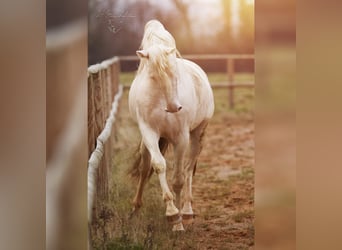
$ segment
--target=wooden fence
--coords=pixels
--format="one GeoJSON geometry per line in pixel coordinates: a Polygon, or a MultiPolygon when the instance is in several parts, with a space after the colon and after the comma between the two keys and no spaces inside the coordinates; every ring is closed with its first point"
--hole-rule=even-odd
{"type": "Polygon", "coordinates": [[[114,123],[118,105],[118,98],[120,98],[122,91],[119,87],[119,80],[120,66],[118,57],[114,57],[99,64],[93,65],[88,68],[88,155],[89,159],[88,164],[88,219],[90,220],[99,213],[98,209],[101,205],[99,202],[107,201],[109,197],[109,192],[112,162],[113,158],[113,151],[112,146],[114,142],[114,134],[115,128],[114,123]]]}
{"type": "MultiPolygon", "coordinates": [[[[193,60],[223,60],[226,64],[226,70],[228,78],[228,82],[224,83],[212,83],[213,88],[228,88],[228,96],[230,108],[234,108],[234,88],[247,88],[254,87],[254,82],[250,81],[240,82],[236,81],[235,76],[235,64],[236,60],[254,60],[254,54],[213,54],[197,55],[193,55],[190,54],[181,56],[186,59],[193,60]]],[[[136,56],[120,56],[120,61],[137,61],[140,59],[136,56]]]]}

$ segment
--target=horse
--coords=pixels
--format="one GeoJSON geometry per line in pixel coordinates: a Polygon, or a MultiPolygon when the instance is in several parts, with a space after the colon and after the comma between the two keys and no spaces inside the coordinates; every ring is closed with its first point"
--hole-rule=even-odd
{"type": "Polygon", "coordinates": [[[184,231],[183,223],[188,224],[193,222],[194,213],[191,205],[192,201],[192,178],[196,170],[197,160],[202,148],[202,137],[210,119],[214,112],[214,99],[212,89],[206,74],[198,65],[188,60],[181,58],[176,46],[175,40],[159,21],[151,20],[145,26],[141,47],[136,52],[140,59],[138,70],[129,90],[129,110],[132,118],[138,125],[141,135],[141,140],[137,160],[132,169],[138,176],[138,186],[133,202],[133,212],[137,211],[142,205],[142,193],[146,181],[154,172],[158,175],[163,199],[166,204],[166,216],[169,223],[173,225],[173,231],[184,231]],[[172,194],[166,179],[166,162],[164,156],[166,150],[169,145],[173,145],[174,155],[174,173],[172,177],[172,189],[177,197],[172,194]],[[184,200],[181,204],[181,192],[184,186],[184,200]],[[186,152],[188,152],[189,161],[185,162],[186,152]]]}

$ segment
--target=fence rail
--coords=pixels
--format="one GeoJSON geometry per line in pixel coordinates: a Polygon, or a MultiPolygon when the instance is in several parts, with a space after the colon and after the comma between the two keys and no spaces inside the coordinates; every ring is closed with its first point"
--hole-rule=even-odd
{"type": "Polygon", "coordinates": [[[88,219],[91,221],[93,217],[98,215],[99,201],[109,200],[109,192],[113,152],[112,147],[114,143],[114,133],[115,129],[114,125],[115,117],[118,107],[118,101],[123,90],[119,86],[120,63],[118,58],[114,57],[99,64],[93,65],[88,68],[88,154],[89,158],[88,165],[88,219]]]}
{"type": "MultiPolygon", "coordinates": [[[[237,82],[235,78],[235,60],[254,60],[255,58],[253,54],[206,54],[200,55],[189,54],[181,56],[186,59],[193,60],[224,60],[226,63],[226,70],[228,78],[228,83],[212,83],[213,88],[228,88],[228,96],[229,104],[230,108],[234,108],[235,103],[234,98],[234,88],[254,88],[254,81],[237,82]]],[[[120,61],[138,61],[140,57],[132,55],[126,56],[119,56],[120,61]]]]}

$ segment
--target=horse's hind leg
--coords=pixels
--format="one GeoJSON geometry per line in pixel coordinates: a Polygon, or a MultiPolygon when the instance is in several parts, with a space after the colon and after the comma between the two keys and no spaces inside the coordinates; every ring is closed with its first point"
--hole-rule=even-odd
{"type": "Polygon", "coordinates": [[[196,168],[197,160],[202,148],[202,140],[204,133],[206,127],[208,123],[207,121],[203,121],[201,124],[190,133],[190,160],[189,164],[185,167],[185,175],[184,198],[184,203],[181,212],[183,216],[183,224],[189,224],[193,222],[193,216],[194,214],[191,203],[192,201],[192,178],[195,173],[196,168]]]}
{"type": "Polygon", "coordinates": [[[151,159],[150,154],[147,149],[145,145],[141,142],[139,151],[140,157],[140,162],[138,162],[139,166],[138,165],[139,171],[139,178],[137,190],[136,194],[133,200],[134,210],[134,212],[138,210],[142,205],[142,199],[143,189],[145,185],[148,176],[151,170],[151,159]]]}
{"type": "Polygon", "coordinates": [[[188,131],[185,131],[177,140],[177,144],[174,144],[174,149],[175,159],[173,175],[173,184],[172,182],[173,190],[176,195],[176,205],[179,209],[181,205],[181,193],[184,183],[184,158],[189,142],[189,135],[188,131]]]}
{"type": "MultiPolygon", "coordinates": [[[[181,205],[181,193],[184,183],[184,158],[189,142],[189,132],[187,131],[183,133],[182,132],[181,136],[177,139],[177,144],[174,144],[175,162],[174,166],[173,179],[173,191],[175,192],[176,196],[176,205],[179,209],[181,205]]],[[[184,230],[182,223],[181,225],[174,225],[173,230],[173,231],[184,230]]]]}

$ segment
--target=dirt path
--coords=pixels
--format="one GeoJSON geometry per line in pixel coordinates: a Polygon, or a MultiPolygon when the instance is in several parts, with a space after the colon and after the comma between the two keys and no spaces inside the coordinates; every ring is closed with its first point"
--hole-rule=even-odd
{"type": "Polygon", "coordinates": [[[231,117],[227,115],[221,115],[216,117],[211,122],[207,129],[204,147],[199,159],[200,163],[194,178],[193,188],[194,198],[194,209],[197,214],[193,230],[197,236],[199,249],[249,249],[254,243],[254,228],[253,224],[254,218],[254,127],[253,121],[248,118],[239,119],[231,117]]]}

